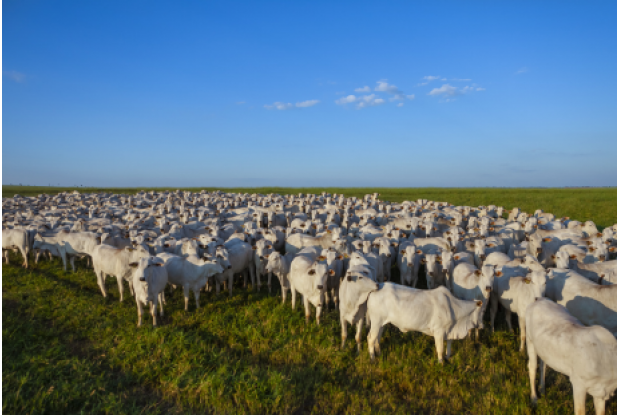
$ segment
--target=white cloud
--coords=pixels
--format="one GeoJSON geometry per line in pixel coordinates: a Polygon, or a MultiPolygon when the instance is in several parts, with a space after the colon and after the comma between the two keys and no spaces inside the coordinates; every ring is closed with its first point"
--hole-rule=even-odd
{"type": "Polygon", "coordinates": [[[363,108],[380,105],[385,103],[385,100],[381,98],[377,98],[375,94],[371,94],[367,95],[361,96],[350,95],[339,99],[334,102],[339,105],[344,105],[352,103],[357,103],[356,108],[360,109],[363,108]]]}
{"type": "Polygon", "coordinates": [[[380,98],[374,98],[377,96],[374,94],[364,96],[360,97],[357,99],[358,103],[356,107],[359,109],[367,107],[375,106],[380,105],[385,103],[385,100],[380,98]]]}
{"type": "Polygon", "coordinates": [[[454,101],[454,98],[450,99],[450,97],[454,97],[465,94],[475,91],[482,91],[486,89],[484,88],[476,87],[476,83],[472,86],[466,86],[460,89],[456,87],[452,86],[448,84],[444,84],[439,88],[435,88],[430,91],[427,95],[436,96],[440,96],[446,98],[446,102],[454,101]]]}
{"type": "Polygon", "coordinates": [[[401,91],[394,85],[390,85],[385,81],[387,80],[380,80],[382,81],[377,81],[377,85],[374,90],[380,92],[384,92],[397,95],[399,94],[402,95],[402,91],[401,91]]]}
{"type": "Polygon", "coordinates": [[[462,94],[459,92],[458,88],[452,86],[448,84],[443,84],[442,87],[431,90],[428,95],[435,96],[454,96],[462,94]]]}
{"type": "Polygon", "coordinates": [[[398,107],[400,107],[404,106],[404,103],[400,102],[402,103],[397,104],[398,107]]]}
{"type": "Polygon", "coordinates": [[[15,71],[3,71],[3,74],[6,75],[10,79],[14,81],[19,83],[23,82],[26,76],[22,73],[15,71]]]}
{"type": "Polygon", "coordinates": [[[289,103],[275,102],[271,105],[264,105],[265,109],[287,110],[295,108],[305,108],[313,106],[319,103],[319,100],[308,100],[306,101],[298,102],[295,104],[289,103]]]}
{"type": "Polygon", "coordinates": [[[439,76],[424,76],[422,79],[426,80],[428,82],[439,79],[441,77],[439,76]]]}
{"type": "Polygon", "coordinates": [[[306,100],[308,101],[299,102],[295,104],[295,106],[301,108],[305,108],[313,106],[319,103],[321,101],[317,100],[306,100]]]}
{"type": "Polygon", "coordinates": [[[440,80],[445,81],[447,80],[447,78],[443,78],[440,80]]]}
{"type": "Polygon", "coordinates": [[[349,95],[345,97],[343,97],[335,101],[336,104],[340,105],[344,105],[346,104],[355,102],[357,98],[356,97],[355,95],[349,95]]]}
{"type": "Polygon", "coordinates": [[[370,92],[371,90],[372,89],[368,86],[365,86],[361,88],[357,88],[353,91],[360,93],[366,92],[370,92]]]}
{"type": "Polygon", "coordinates": [[[267,109],[271,109],[284,110],[292,109],[294,107],[293,104],[289,103],[275,102],[275,103],[271,105],[267,105],[263,106],[267,109]]]}
{"type": "Polygon", "coordinates": [[[472,80],[470,79],[464,79],[452,78],[451,81],[464,82],[469,82],[472,80]]]}
{"type": "Polygon", "coordinates": [[[235,103],[238,105],[242,105],[246,103],[245,101],[240,101],[235,103]]]}
{"type": "Polygon", "coordinates": [[[415,94],[409,94],[411,95],[406,95],[406,98],[412,100],[415,98],[415,94]]]}
{"type": "Polygon", "coordinates": [[[514,74],[520,74],[528,72],[528,68],[526,67],[524,67],[520,69],[514,74]]]}

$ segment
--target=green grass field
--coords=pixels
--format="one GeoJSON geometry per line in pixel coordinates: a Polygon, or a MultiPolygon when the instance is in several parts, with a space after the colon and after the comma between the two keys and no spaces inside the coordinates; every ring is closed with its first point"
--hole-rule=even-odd
{"type": "MultiPolygon", "coordinates": [[[[11,265],[3,265],[3,414],[141,413],[286,414],[318,413],[483,414],[573,414],[571,385],[567,377],[548,369],[546,395],[540,399],[537,409],[530,408],[526,355],[518,352],[518,335],[508,332],[502,311],[497,319],[496,333],[484,330],[479,343],[470,340],[454,341],[452,359],[441,367],[436,361],[433,338],[419,333],[403,333],[389,326],[381,340],[382,354],[375,363],[370,363],[364,337],[364,351],[357,355],[351,327],[346,349],[341,351],[338,313],[332,309],[322,317],[322,326],[306,325],[302,305],[291,311],[290,301],[282,305],[277,280],[271,296],[264,287],[260,294],[236,285],[231,299],[225,294],[201,293],[201,309],[183,310],[182,290],[167,291],[167,304],[161,326],[154,329],[148,315],[142,328],[137,328],[136,304],[130,296],[120,304],[116,282],[108,278],[109,299],[102,298],[92,270],[80,263],[77,273],[63,272],[60,260],[41,262],[27,271],[19,267],[21,257],[11,254],[11,265]]],[[[610,189],[380,189],[383,199],[396,201],[421,197],[477,206],[492,203],[533,212],[536,208],[581,220],[593,219],[601,228],[616,223],[616,188],[610,189]]],[[[3,196],[59,192],[46,187],[33,189],[3,186],[3,196]]],[[[316,192],[320,189],[241,189],[253,192],[316,192]]],[[[325,189],[329,191],[360,196],[375,189],[325,189]]],[[[607,414],[617,413],[617,403],[615,395],[607,404],[607,414]]],[[[105,189],[128,194],[136,189],[105,189]]],[[[592,399],[588,398],[588,413],[594,413],[592,399]]],[[[419,278],[419,288],[425,288],[424,278],[419,278]]],[[[513,314],[513,326],[519,327],[513,314]]]]}

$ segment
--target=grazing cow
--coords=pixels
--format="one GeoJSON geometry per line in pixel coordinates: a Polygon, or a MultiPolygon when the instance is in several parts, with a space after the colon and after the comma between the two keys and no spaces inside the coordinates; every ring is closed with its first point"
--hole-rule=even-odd
{"type": "Polygon", "coordinates": [[[547,299],[541,298],[529,305],[526,310],[528,363],[532,403],[536,405],[537,399],[535,383],[538,359],[541,359],[540,382],[540,393],[544,395],[545,369],[547,365],[555,370],[568,376],[573,386],[574,411],[576,415],[586,415],[585,406],[586,394],[593,395],[596,414],[603,415],[605,411],[605,401],[611,397],[617,387],[617,339],[601,326],[585,327],[563,307],[547,299]]]}
{"type": "Polygon", "coordinates": [[[513,267],[505,266],[496,272],[490,301],[491,327],[494,332],[494,325],[499,303],[504,308],[506,318],[510,331],[512,331],[511,315],[512,311],[518,315],[520,334],[520,349],[521,353],[525,350],[526,328],[525,312],[528,306],[538,298],[544,297],[546,288],[546,274],[541,271],[533,272],[525,276],[513,276],[513,267]],[[506,274],[502,271],[506,269],[506,274]]]}
{"type": "Polygon", "coordinates": [[[150,308],[153,319],[153,326],[157,326],[156,311],[158,303],[160,307],[160,316],[163,316],[163,291],[168,281],[168,275],[163,262],[160,258],[152,257],[148,258],[142,258],[137,262],[129,263],[130,267],[134,268],[132,281],[137,305],[138,317],[138,321],[137,326],[140,327],[142,323],[143,305],[148,306],[150,302],[150,308]]]}
{"type": "Polygon", "coordinates": [[[368,344],[371,361],[380,351],[379,343],[385,324],[390,323],[399,328],[402,332],[417,331],[434,337],[437,354],[440,364],[444,359],[444,341],[447,340],[447,359],[451,353],[451,341],[464,338],[472,328],[478,328],[481,320],[480,315],[482,311],[482,301],[466,301],[455,298],[445,286],[430,290],[420,290],[391,283],[383,283],[379,290],[370,293],[367,303],[367,318],[370,322],[371,328],[368,337],[368,344]]]}

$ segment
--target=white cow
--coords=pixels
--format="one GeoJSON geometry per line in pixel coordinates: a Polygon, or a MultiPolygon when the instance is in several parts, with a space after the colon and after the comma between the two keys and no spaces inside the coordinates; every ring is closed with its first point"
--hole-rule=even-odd
{"type": "Polygon", "coordinates": [[[568,376],[573,386],[574,410],[576,415],[586,415],[585,406],[586,394],[593,395],[596,414],[603,415],[605,411],[605,401],[611,397],[617,387],[617,339],[601,326],[585,327],[563,307],[547,299],[541,298],[527,306],[526,313],[528,362],[532,404],[537,402],[535,382],[538,359],[541,359],[540,393],[544,395],[545,369],[547,365],[555,370],[568,376]]]}
{"type": "Polygon", "coordinates": [[[168,281],[175,286],[180,286],[183,288],[185,303],[185,311],[188,311],[190,289],[194,293],[197,310],[200,307],[199,302],[200,289],[204,288],[209,278],[224,271],[222,267],[214,260],[206,258],[200,258],[194,255],[190,255],[183,257],[167,253],[162,253],[157,255],[164,263],[168,276],[168,281]]]}
{"type": "Polygon", "coordinates": [[[546,274],[542,271],[533,272],[525,276],[514,276],[513,270],[523,268],[504,266],[495,272],[495,277],[490,301],[491,327],[494,332],[494,325],[499,303],[504,308],[506,318],[510,331],[512,331],[511,315],[512,311],[518,315],[520,334],[520,350],[522,353],[525,349],[526,327],[525,312],[528,306],[538,298],[544,297],[546,288],[546,274]],[[506,269],[506,273],[502,272],[506,269]]]}
{"type": "Polygon", "coordinates": [[[443,286],[430,290],[420,290],[391,283],[383,283],[378,291],[370,293],[367,304],[367,313],[371,326],[370,332],[368,336],[368,345],[371,360],[374,360],[375,354],[380,352],[379,342],[385,325],[389,323],[399,328],[402,332],[417,331],[434,337],[438,359],[441,364],[444,358],[444,341],[448,340],[447,351],[447,359],[451,353],[451,341],[464,338],[472,328],[478,328],[481,320],[480,315],[482,311],[482,301],[467,301],[456,298],[443,286]]]}
{"type": "Polygon", "coordinates": [[[591,281],[572,270],[558,269],[552,269],[547,272],[548,279],[546,289],[546,296],[567,308],[569,312],[586,325],[601,325],[613,333],[617,333],[617,285],[599,285],[591,281]]]}
{"type": "Polygon", "coordinates": [[[320,324],[320,316],[323,304],[324,293],[327,283],[328,273],[336,273],[332,270],[329,271],[324,257],[320,257],[316,249],[312,247],[301,249],[291,263],[291,270],[289,276],[292,298],[292,308],[295,309],[296,303],[296,293],[298,292],[302,295],[305,311],[306,323],[309,323],[310,313],[310,304],[314,305],[316,309],[316,318],[317,324],[320,324]]]}
{"type": "Polygon", "coordinates": [[[356,326],[356,334],[355,338],[358,348],[358,352],[361,351],[361,334],[362,326],[366,312],[366,303],[370,293],[379,289],[380,285],[373,281],[365,268],[357,268],[355,267],[347,271],[346,276],[340,284],[339,291],[340,304],[339,305],[341,327],[342,339],[342,343],[341,347],[344,348],[347,337],[347,323],[356,326]]]}
{"type": "Polygon", "coordinates": [[[160,307],[160,316],[163,316],[163,291],[168,281],[168,275],[163,262],[160,258],[151,257],[149,258],[142,258],[137,262],[130,263],[130,267],[134,268],[132,280],[137,305],[138,317],[138,328],[142,323],[143,305],[148,306],[150,302],[150,308],[153,319],[153,326],[157,326],[156,311],[158,303],[160,307]]]}
{"type": "Polygon", "coordinates": [[[285,302],[287,293],[290,288],[289,278],[291,266],[294,256],[291,252],[283,256],[278,252],[274,252],[269,255],[267,264],[265,268],[267,272],[274,273],[279,280],[282,292],[282,302],[285,302]]]}
{"type": "Polygon", "coordinates": [[[104,297],[107,297],[107,291],[105,287],[105,276],[110,275],[116,277],[120,295],[120,301],[123,301],[124,287],[123,280],[128,281],[131,294],[133,295],[132,273],[133,269],[129,264],[137,261],[142,258],[146,258],[150,256],[149,252],[144,247],[140,246],[136,248],[127,248],[118,249],[108,245],[97,245],[92,252],[93,265],[98,284],[104,297]]]}
{"type": "Polygon", "coordinates": [[[30,249],[28,232],[23,229],[2,229],[2,245],[3,255],[7,264],[9,263],[9,250],[18,249],[24,258],[23,267],[28,268],[28,257],[30,249]]]}
{"type": "MultiPolygon", "coordinates": [[[[473,265],[466,263],[462,263],[455,267],[453,274],[453,284],[452,291],[455,297],[463,300],[467,300],[471,301],[478,300],[482,301],[482,310],[480,317],[479,326],[483,326],[482,320],[493,286],[495,268],[491,265],[484,265],[480,271],[473,265]]],[[[476,338],[479,339],[479,328],[476,328],[476,338]]]]}

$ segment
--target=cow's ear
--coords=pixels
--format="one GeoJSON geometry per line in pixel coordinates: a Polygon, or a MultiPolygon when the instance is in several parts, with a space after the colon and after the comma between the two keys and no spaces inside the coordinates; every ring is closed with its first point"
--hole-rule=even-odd
{"type": "Polygon", "coordinates": [[[330,271],[329,269],[329,274],[330,276],[334,276],[335,274],[335,272],[332,268],[330,271]]]}
{"type": "Polygon", "coordinates": [[[138,267],[138,263],[136,262],[131,262],[133,263],[129,263],[129,266],[133,268],[137,268],[138,267]]]}
{"type": "Polygon", "coordinates": [[[310,269],[308,272],[309,275],[313,275],[317,272],[313,269],[310,269]]]}
{"type": "Polygon", "coordinates": [[[570,255],[569,258],[571,259],[575,259],[578,257],[574,254],[572,255],[570,255]]]}
{"type": "Polygon", "coordinates": [[[483,303],[481,300],[477,300],[479,301],[476,301],[476,305],[479,307],[481,307],[483,303]]]}
{"type": "Polygon", "coordinates": [[[503,273],[502,271],[496,271],[495,274],[495,276],[500,277],[504,274],[503,273]]]}
{"type": "Polygon", "coordinates": [[[257,250],[257,247],[256,246],[252,246],[252,250],[257,250]]]}
{"type": "Polygon", "coordinates": [[[155,266],[159,267],[163,266],[163,264],[159,262],[158,262],[154,264],[155,266]]]}
{"type": "Polygon", "coordinates": [[[404,255],[406,252],[406,251],[407,250],[403,249],[399,252],[404,255]]]}
{"type": "Polygon", "coordinates": [[[477,270],[473,273],[477,276],[480,276],[481,275],[481,271],[480,270],[477,270]]]}

